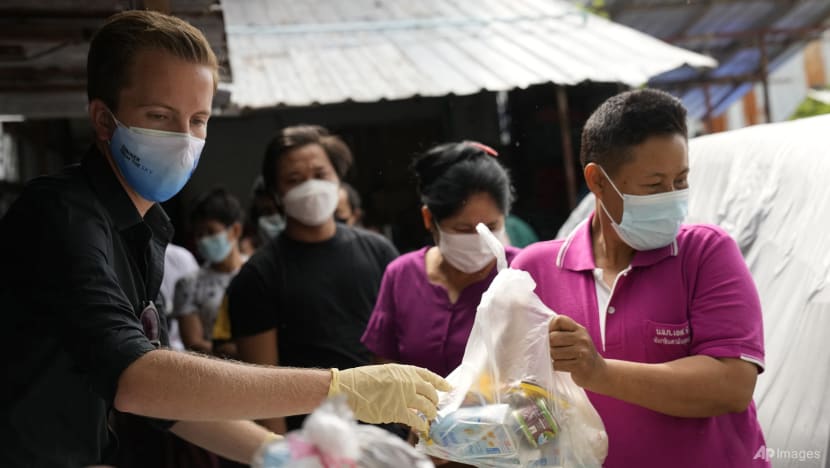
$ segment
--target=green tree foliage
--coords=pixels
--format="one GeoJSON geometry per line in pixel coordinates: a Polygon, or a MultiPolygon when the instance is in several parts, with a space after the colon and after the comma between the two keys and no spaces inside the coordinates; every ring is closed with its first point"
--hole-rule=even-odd
{"type": "Polygon", "coordinates": [[[791,120],[825,114],[830,114],[830,104],[825,103],[808,97],[802,102],[791,117],[791,120]]]}

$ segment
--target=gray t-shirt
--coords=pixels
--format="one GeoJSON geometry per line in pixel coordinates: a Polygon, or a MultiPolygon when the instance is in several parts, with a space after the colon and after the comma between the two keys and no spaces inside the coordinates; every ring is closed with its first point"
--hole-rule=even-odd
{"type": "Polygon", "coordinates": [[[230,282],[239,271],[223,272],[215,271],[205,264],[194,274],[183,277],[176,283],[174,299],[173,317],[178,318],[186,315],[197,314],[202,324],[204,339],[212,340],[213,327],[226,290],[230,282]]]}

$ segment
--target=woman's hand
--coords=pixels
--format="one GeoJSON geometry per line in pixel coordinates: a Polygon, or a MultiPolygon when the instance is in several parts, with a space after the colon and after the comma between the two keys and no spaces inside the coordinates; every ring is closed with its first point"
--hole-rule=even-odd
{"type": "Polygon", "coordinates": [[[597,351],[592,339],[586,329],[567,316],[558,315],[549,322],[549,332],[550,354],[554,369],[558,371],[569,372],[575,383],[581,387],[587,387],[602,378],[606,368],[605,360],[597,351]]]}

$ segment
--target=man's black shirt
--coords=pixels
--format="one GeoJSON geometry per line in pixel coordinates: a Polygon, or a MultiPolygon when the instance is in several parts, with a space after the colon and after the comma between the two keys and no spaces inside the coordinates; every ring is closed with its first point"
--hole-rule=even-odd
{"type": "MultiPolygon", "coordinates": [[[[2,406],[0,466],[74,467],[100,463],[112,444],[107,422],[121,373],[135,360],[155,348],[146,337],[138,317],[147,302],[157,299],[163,273],[164,252],[174,230],[162,208],[156,204],[142,218],[102,154],[93,146],[79,165],[71,166],[58,174],[30,181],[0,223],[0,308],[4,317],[6,350],[2,355],[6,377],[1,402],[2,406]]],[[[161,343],[168,342],[162,319],[161,343]]]]}
{"type": "MultiPolygon", "coordinates": [[[[251,336],[273,329],[277,330],[279,365],[297,367],[348,368],[370,364],[371,354],[360,341],[373,308],[386,265],[398,256],[398,252],[388,240],[377,234],[338,223],[335,236],[323,242],[307,243],[292,240],[284,232],[259,249],[246,263],[231,283],[227,292],[229,318],[233,337],[251,336]]],[[[302,417],[288,418],[288,429],[299,428],[302,417]]]]}

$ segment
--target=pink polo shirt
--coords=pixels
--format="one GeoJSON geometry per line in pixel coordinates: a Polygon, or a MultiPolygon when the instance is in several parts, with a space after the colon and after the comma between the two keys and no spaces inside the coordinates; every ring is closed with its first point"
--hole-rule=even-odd
{"type": "MultiPolygon", "coordinates": [[[[764,360],[762,316],[758,294],[750,274],[735,242],[719,227],[708,225],[687,225],[682,227],[676,241],[665,248],[636,252],[629,270],[618,278],[602,320],[598,309],[590,220],[577,228],[567,239],[538,243],[524,249],[511,264],[512,268],[528,271],[537,283],[536,292],[543,302],[554,311],[571,317],[587,329],[601,355],[606,358],[647,363],[662,363],[693,355],[706,355],[718,358],[740,358],[756,364],[763,371],[764,360]]],[[[756,456],[765,444],[753,402],[746,411],[707,418],[682,418],[670,416],[613,398],[587,392],[603,420],[609,437],[609,453],[604,466],[610,468],[634,467],[711,468],[767,467],[770,463],[756,456]]]]}

